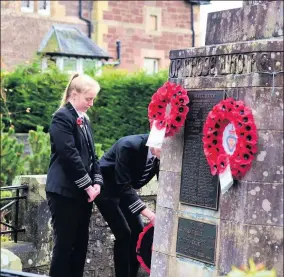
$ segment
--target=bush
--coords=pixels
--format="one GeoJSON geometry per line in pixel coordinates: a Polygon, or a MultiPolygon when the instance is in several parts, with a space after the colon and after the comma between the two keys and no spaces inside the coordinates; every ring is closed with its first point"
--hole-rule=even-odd
{"type": "Polygon", "coordinates": [[[104,152],[102,149],[102,144],[95,144],[95,148],[96,154],[99,160],[102,156],[103,156],[104,152]]]}
{"type": "MultiPolygon", "coordinates": [[[[105,69],[101,77],[93,77],[98,80],[101,86],[101,90],[95,102],[94,106],[88,113],[90,117],[95,136],[95,142],[102,145],[103,152],[110,147],[116,140],[123,136],[133,134],[144,133],[149,131],[149,127],[147,115],[147,108],[153,93],[167,80],[167,72],[161,72],[152,76],[142,72],[134,73],[127,73],[123,71],[115,69],[105,69]]],[[[9,125],[14,124],[16,132],[26,133],[30,130],[36,130],[37,125],[43,126],[43,130],[47,132],[51,119],[52,115],[58,108],[62,94],[68,81],[68,76],[60,71],[54,66],[50,65],[49,71],[41,72],[39,60],[35,60],[32,64],[24,65],[19,66],[16,70],[10,73],[2,73],[2,86],[6,100],[5,104],[1,109],[1,113],[4,114],[4,121],[9,125]]],[[[92,75],[95,71],[88,71],[92,75]]]]}
{"type": "Polygon", "coordinates": [[[44,72],[41,71],[39,60],[35,60],[31,65],[22,65],[16,68],[15,72],[7,73],[2,77],[2,83],[3,89],[6,95],[6,101],[5,105],[6,109],[0,112],[4,114],[3,119],[7,125],[11,122],[15,127],[16,132],[23,133],[27,133],[31,130],[35,130],[37,125],[42,125],[47,132],[51,119],[52,115],[59,105],[61,97],[67,83],[68,76],[59,71],[55,66],[51,66],[49,70],[44,72]],[[9,111],[10,115],[6,113],[9,111]]]}
{"type": "Polygon", "coordinates": [[[105,151],[119,138],[127,135],[143,133],[149,132],[148,114],[148,105],[154,92],[167,80],[167,72],[162,72],[150,76],[143,72],[128,74],[122,71],[116,70],[106,70],[101,77],[96,78],[99,83],[100,83],[101,89],[93,106],[88,113],[90,117],[95,135],[95,140],[102,144],[102,149],[105,151]]]}
{"type": "Polygon", "coordinates": [[[0,186],[6,186],[11,185],[14,178],[18,175],[23,174],[24,170],[24,166],[25,158],[23,157],[24,149],[24,144],[18,142],[14,135],[15,133],[14,128],[10,127],[7,132],[4,132],[5,125],[3,123],[1,126],[1,151],[0,155],[1,159],[1,167],[0,182],[0,186]]]}
{"type": "Polygon", "coordinates": [[[36,131],[32,130],[29,131],[29,135],[28,139],[31,149],[31,153],[27,158],[27,166],[28,170],[27,174],[46,174],[48,170],[50,159],[50,155],[51,151],[50,146],[50,141],[49,134],[44,132],[43,131],[43,126],[37,126],[37,130],[36,131]]]}

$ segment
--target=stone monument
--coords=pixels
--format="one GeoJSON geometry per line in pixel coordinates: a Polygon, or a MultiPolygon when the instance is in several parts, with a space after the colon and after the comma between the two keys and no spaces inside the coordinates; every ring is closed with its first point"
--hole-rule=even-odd
{"type": "Polygon", "coordinates": [[[166,139],[163,148],[160,172],[156,219],[151,270],[151,277],[225,276],[230,270],[232,265],[240,266],[247,263],[250,256],[257,262],[262,262],[269,268],[275,267],[278,276],[283,276],[283,1],[244,1],[243,7],[209,14],[208,19],[205,47],[176,50],[170,51],[169,81],[181,84],[188,92],[190,100],[190,109],[184,130],[174,137],[166,139]],[[251,169],[242,180],[237,182],[224,194],[220,193],[218,177],[211,175],[203,150],[202,137],[203,125],[209,112],[215,104],[228,97],[233,97],[244,102],[253,112],[258,134],[258,152],[251,169]]]}

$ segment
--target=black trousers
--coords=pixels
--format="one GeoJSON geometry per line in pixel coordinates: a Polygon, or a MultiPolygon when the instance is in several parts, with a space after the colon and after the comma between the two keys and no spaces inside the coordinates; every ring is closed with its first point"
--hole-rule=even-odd
{"type": "Polygon", "coordinates": [[[53,193],[47,192],[47,198],[52,217],[52,222],[54,234],[54,244],[50,272],[50,277],[82,277],[84,269],[88,243],[90,217],[92,210],[92,203],[88,203],[85,199],[81,201],[53,193]]]}
{"type": "Polygon", "coordinates": [[[115,237],[114,248],[114,257],[115,271],[116,277],[136,277],[139,269],[139,263],[137,259],[136,252],[136,247],[139,235],[142,231],[144,226],[140,215],[133,216],[124,202],[118,197],[108,196],[105,190],[102,188],[101,194],[96,197],[95,202],[102,215],[107,222],[109,226],[115,237]]]}

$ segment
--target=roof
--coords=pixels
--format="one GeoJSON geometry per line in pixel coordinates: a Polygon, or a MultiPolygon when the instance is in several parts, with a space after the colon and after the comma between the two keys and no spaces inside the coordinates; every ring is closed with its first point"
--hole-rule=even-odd
{"type": "Polygon", "coordinates": [[[87,36],[76,28],[72,26],[66,25],[54,24],[49,31],[44,37],[38,50],[39,53],[50,55],[56,55],[78,57],[96,59],[94,58],[107,59],[111,58],[108,53],[101,48],[93,41],[87,36]]]}

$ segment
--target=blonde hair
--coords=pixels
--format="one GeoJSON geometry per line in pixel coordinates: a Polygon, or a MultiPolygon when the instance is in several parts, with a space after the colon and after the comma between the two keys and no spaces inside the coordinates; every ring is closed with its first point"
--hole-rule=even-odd
{"type": "Polygon", "coordinates": [[[95,90],[96,94],[97,95],[100,90],[100,87],[97,81],[94,80],[94,79],[87,75],[76,73],[71,76],[71,77],[63,94],[62,97],[61,103],[59,108],[63,107],[69,100],[69,99],[71,95],[72,91],[76,91],[78,93],[83,93],[87,92],[92,89],[93,90],[95,90]]]}

